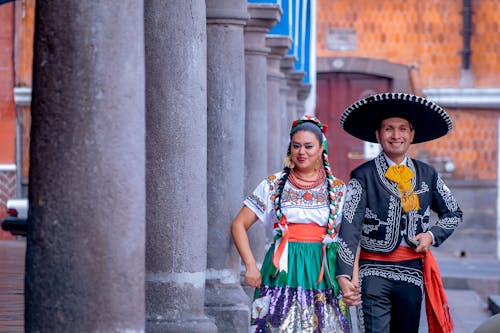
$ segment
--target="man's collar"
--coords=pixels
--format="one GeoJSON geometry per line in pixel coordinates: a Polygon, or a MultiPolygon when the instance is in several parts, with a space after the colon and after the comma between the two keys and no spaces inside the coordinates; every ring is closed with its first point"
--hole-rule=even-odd
{"type": "MultiPolygon", "coordinates": [[[[395,165],[397,164],[389,158],[385,153],[384,151],[383,154],[389,167],[395,165]]],[[[407,158],[406,154],[403,160],[399,165],[407,165],[407,161],[408,157],[407,158]]]]}

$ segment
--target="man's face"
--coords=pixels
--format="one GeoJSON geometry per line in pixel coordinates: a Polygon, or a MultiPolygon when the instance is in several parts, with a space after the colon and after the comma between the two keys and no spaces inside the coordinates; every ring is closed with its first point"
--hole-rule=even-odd
{"type": "Polygon", "coordinates": [[[390,159],[396,163],[401,163],[405,156],[414,137],[414,130],[408,120],[402,118],[394,117],[385,119],[381,122],[380,129],[376,131],[376,136],[378,143],[380,143],[384,152],[390,159]]]}

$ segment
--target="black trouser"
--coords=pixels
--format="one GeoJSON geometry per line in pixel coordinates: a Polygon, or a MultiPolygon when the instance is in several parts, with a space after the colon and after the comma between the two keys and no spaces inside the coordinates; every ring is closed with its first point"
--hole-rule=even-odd
{"type": "Polygon", "coordinates": [[[365,329],[365,333],[418,333],[422,300],[423,298],[422,287],[415,283],[415,279],[419,279],[422,286],[422,261],[419,259],[397,263],[387,263],[376,261],[361,260],[360,263],[362,294],[362,303],[363,315],[362,322],[365,329]]]}

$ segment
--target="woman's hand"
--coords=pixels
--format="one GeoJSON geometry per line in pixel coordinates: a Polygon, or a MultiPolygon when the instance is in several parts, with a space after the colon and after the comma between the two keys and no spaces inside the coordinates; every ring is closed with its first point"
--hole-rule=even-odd
{"type": "Polygon", "coordinates": [[[251,287],[258,288],[261,286],[262,278],[261,279],[261,274],[258,268],[255,264],[253,264],[246,267],[245,278],[245,284],[251,287]]]}
{"type": "Polygon", "coordinates": [[[342,294],[343,299],[346,305],[351,306],[356,306],[362,304],[361,297],[361,291],[360,287],[351,282],[347,277],[343,276],[336,277],[337,278],[342,294]]]}

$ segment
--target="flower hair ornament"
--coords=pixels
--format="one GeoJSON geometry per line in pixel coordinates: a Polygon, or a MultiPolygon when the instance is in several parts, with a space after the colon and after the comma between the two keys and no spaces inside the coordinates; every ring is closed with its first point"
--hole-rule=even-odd
{"type": "MultiPolygon", "coordinates": [[[[290,140],[295,131],[296,127],[305,122],[310,122],[316,125],[322,132],[322,144],[324,148],[322,155],[323,167],[325,171],[328,191],[329,205],[329,215],[327,227],[327,232],[323,240],[323,260],[320,275],[317,282],[319,284],[322,280],[325,272],[334,288],[338,293],[338,285],[335,278],[329,271],[334,268],[337,250],[336,235],[336,220],[342,205],[342,200],[345,190],[345,184],[339,179],[335,178],[332,172],[328,156],[328,144],[325,134],[327,130],[327,125],[322,123],[316,116],[307,115],[293,121],[290,133],[290,140]],[[332,250],[326,251],[327,248],[332,250]]],[[[285,184],[290,174],[291,169],[294,167],[290,157],[291,153],[289,144],[287,155],[285,159],[285,165],[280,177],[277,181],[277,189],[274,201],[274,208],[279,222],[274,230],[275,237],[275,248],[273,258],[273,263],[277,270],[276,275],[286,274],[288,271],[288,239],[289,235],[287,219],[281,208],[281,198],[285,184]]]]}

